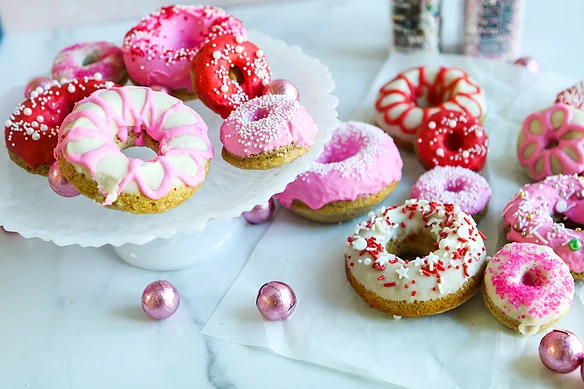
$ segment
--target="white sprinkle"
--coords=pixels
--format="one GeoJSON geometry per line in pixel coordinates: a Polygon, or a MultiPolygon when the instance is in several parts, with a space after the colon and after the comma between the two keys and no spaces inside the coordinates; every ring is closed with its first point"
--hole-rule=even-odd
{"type": "Polygon", "coordinates": [[[213,52],[213,56],[216,60],[217,59],[221,58],[221,52],[217,50],[213,52]]]}
{"type": "Polygon", "coordinates": [[[33,121],[32,120],[31,125],[33,128],[37,128],[39,125],[37,121],[33,121]]]}
{"type": "Polygon", "coordinates": [[[26,128],[26,132],[28,135],[32,135],[35,131],[35,130],[29,127],[26,128]]]}
{"type": "Polygon", "coordinates": [[[5,121],[5,127],[10,127],[12,125],[12,121],[8,119],[5,121]]]}
{"type": "Polygon", "coordinates": [[[567,208],[567,203],[565,200],[561,199],[556,204],[555,208],[557,212],[562,213],[566,212],[567,208]]]}
{"type": "Polygon", "coordinates": [[[363,263],[368,266],[371,265],[372,261],[372,259],[367,257],[367,258],[364,259],[363,263]]]}
{"type": "Polygon", "coordinates": [[[32,135],[32,139],[36,141],[38,141],[40,138],[40,134],[36,132],[35,131],[32,135]]]}
{"type": "Polygon", "coordinates": [[[35,99],[33,98],[37,98],[39,94],[37,94],[39,93],[33,90],[30,94],[30,98],[35,99]]]}
{"type": "Polygon", "coordinates": [[[360,238],[358,239],[353,241],[352,244],[353,248],[359,251],[360,251],[364,250],[367,246],[367,243],[365,239],[364,238],[360,238]]]}
{"type": "Polygon", "coordinates": [[[67,83],[69,80],[66,78],[61,78],[60,83],[63,84],[67,83]]]}
{"type": "Polygon", "coordinates": [[[431,129],[435,129],[436,127],[436,123],[434,121],[430,121],[428,124],[428,128],[431,129]]]}
{"type": "Polygon", "coordinates": [[[462,157],[466,159],[469,158],[469,152],[466,150],[465,149],[462,153],[462,157]]]}
{"type": "Polygon", "coordinates": [[[436,151],[436,155],[440,157],[444,157],[445,154],[444,149],[440,148],[439,147],[436,151]]]}
{"type": "Polygon", "coordinates": [[[238,44],[240,44],[244,42],[244,38],[241,36],[236,36],[236,38],[235,39],[238,44]]]}
{"type": "Polygon", "coordinates": [[[105,87],[108,88],[110,88],[114,86],[114,83],[112,81],[108,81],[105,83],[105,87]]]}
{"type": "Polygon", "coordinates": [[[68,92],[73,93],[75,92],[76,88],[74,84],[69,84],[67,88],[68,92]]]}
{"type": "Polygon", "coordinates": [[[27,107],[27,109],[26,107],[23,111],[24,115],[29,116],[32,114],[32,110],[31,109],[27,107]]]}
{"type": "Polygon", "coordinates": [[[399,320],[403,317],[402,316],[393,315],[394,320],[399,320]]]}
{"type": "Polygon", "coordinates": [[[94,74],[93,78],[97,81],[101,81],[103,78],[103,77],[101,73],[98,72],[94,74]]]}
{"type": "Polygon", "coordinates": [[[224,84],[225,85],[222,85],[220,89],[222,90],[220,91],[224,93],[228,92],[229,88],[228,86],[224,84]]]}
{"type": "Polygon", "coordinates": [[[40,129],[40,130],[44,132],[48,130],[48,126],[44,124],[41,124],[40,129]]]}
{"type": "Polygon", "coordinates": [[[449,125],[451,128],[455,128],[456,126],[456,120],[453,119],[449,121],[449,125]]]}
{"type": "Polygon", "coordinates": [[[244,51],[244,47],[239,45],[237,47],[236,45],[235,51],[237,54],[238,52],[238,54],[243,52],[244,51]]]}
{"type": "Polygon", "coordinates": [[[36,89],[35,87],[35,91],[40,94],[40,93],[44,92],[44,91],[43,87],[39,86],[36,89]]]}
{"type": "Polygon", "coordinates": [[[258,50],[256,53],[256,55],[259,59],[260,58],[264,56],[264,52],[262,50],[258,50]]]}
{"type": "Polygon", "coordinates": [[[270,81],[266,78],[267,79],[263,79],[262,81],[262,85],[266,86],[268,85],[270,81]]]}
{"type": "Polygon", "coordinates": [[[438,283],[438,289],[440,293],[440,294],[444,294],[444,292],[443,287],[441,283],[438,283]]]}
{"type": "Polygon", "coordinates": [[[44,117],[40,115],[38,116],[37,116],[36,120],[41,123],[44,122],[44,117]]]}

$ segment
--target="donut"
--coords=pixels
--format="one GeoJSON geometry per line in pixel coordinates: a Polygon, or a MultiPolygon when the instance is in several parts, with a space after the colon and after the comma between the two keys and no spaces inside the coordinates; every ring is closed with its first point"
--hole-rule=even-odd
{"type": "Polygon", "coordinates": [[[407,70],[385,84],[380,90],[375,104],[377,125],[390,134],[399,146],[413,149],[417,131],[421,126],[432,115],[444,109],[466,112],[483,122],[486,112],[486,102],[483,90],[469,75],[462,70],[454,67],[444,67],[434,68],[418,67],[407,70]]]}
{"type": "Polygon", "coordinates": [[[125,68],[121,49],[111,43],[105,42],[81,42],[65,48],[58,53],[54,60],[52,70],[52,78],[59,80],[63,78],[70,79],[84,77],[91,77],[95,75],[97,80],[101,77],[119,84],[124,84],[127,80],[127,74],[125,68]]]}
{"type": "Polygon", "coordinates": [[[578,174],[584,172],[584,111],[565,104],[558,103],[544,110],[530,114],[525,120],[519,134],[517,146],[517,153],[520,164],[524,167],[526,174],[533,179],[538,181],[552,175],[565,174],[578,174]]]}
{"type": "Polygon", "coordinates": [[[411,198],[420,199],[458,205],[462,211],[472,216],[475,222],[478,223],[483,219],[487,212],[492,195],[491,189],[486,179],[480,175],[467,168],[446,166],[444,167],[438,166],[420,176],[418,180],[412,189],[411,198]]]}
{"type": "Polygon", "coordinates": [[[128,86],[99,91],[79,102],[71,114],[64,119],[59,135],[59,141],[55,149],[55,155],[66,178],[84,195],[109,208],[139,214],[165,212],[182,203],[199,189],[206,177],[210,161],[215,154],[207,134],[207,126],[198,114],[179,100],[163,92],[156,92],[146,87],[128,86]],[[121,150],[136,146],[145,146],[157,152],[157,156],[149,161],[126,157],[121,150]]]}
{"type": "Polygon", "coordinates": [[[556,103],[561,103],[569,105],[579,109],[584,109],[584,81],[580,81],[580,82],[572,86],[561,92],[557,96],[556,103]]]}
{"type": "Polygon", "coordinates": [[[419,129],[415,146],[416,153],[421,163],[428,169],[438,166],[458,166],[476,171],[481,171],[486,163],[489,139],[479,121],[466,113],[449,110],[443,110],[432,115],[419,129]]]}
{"type": "Polygon", "coordinates": [[[551,328],[568,312],[573,300],[575,285],[568,266],[548,247],[530,243],[520,243],[514,242],[506,245],[490,259],[485,272],[483,294],[485,303],[490,311],[501,323],[523,335],[532,335],[551,328]]]}
{"type": "Polygon", "coordinates": [[[462,304],[474,295],[479,289],[486,263],[486,251],[483,234],[478,230],[474,221],[456,205],[412,199],[399,206],[383,207],[376,213],[370,212],[367,220],[358,224],[352,235],[346,239],[345,268],[348,281],[358,294],[372,307],[391,315],[414,317],[436,314],[450,310],[462,304]]]}
{"type": "Polygon", "coordinates": [[[232,112],[222,125],[220,129],[220,140],[223,145],[222,154],[223,159],[232,165],[242,169],[261,170],[269,169],[286,164],[309,151],[313,144],[317,131],[317,127],[309,113],[296,100],[292,100],[283,95],[264,95],[245,102],[232,112]]]}
{"type": "Polygon", "coordinates": [[[13,162],[30,173],[47,176],[51,166],[55,161],[53,152],[57,142],[57,134],[63,120],[73,109],[75,104],[95,91],[112,87],[114,83],[87,77],[61,81],[54,80],[44,88],[38,87],[30,93],[30,97],[17,106],[5,123],[5,142],[9,156],[13,162]]]}
{"type": "Polygon", "coordinates": [[[584,279],[584,251],[581,246],[584,241],[584,233],[581,228],[584,224],[584,178],[574,175],[551,176],[540,182],[526,185],[520,190],[506,206],[503,213],[505,233],[508,241],[517,242],[526,242],[549,246],[567,263],[575,279],[584,279]]]}
{"type": "Polygon", "coordinates": [[[241,22],[220,8],[209,6],[191,6],[173,5],[161,8],[143,19],[126,34],[122,48],[125,66],[133,83],[137,85],[152,86],[156,85],[168,88],[172,93],[185,99],[194,98],[190,75],[190,66],[197,52],[210,40],[217,36],[225,34],[235,34],[246,37],[246,30],[241,22]]]}
{"type": "Polygon", "coordinates": [[[392,138],[377,127],[361,122],[341,123],[333,133],[331,140],[325,144],[323,153],[315,160],[311,162],[310,169],[306,172],[301,174],[280,193],[275,196],[283,206],[304,217],[318,222],[331,223],[345,222],[369,211],[381,202],[394,190],[401,178],[403,162],[392,138]]]}
{"type": "Polygon", "coordinates": [[[213,39],[199,51],[194,60],[192,70],[193,89],[202,102],[210,109],[225,119],[235,108],[245,102],[262,94],[264,86],[268,85],[271,79],[271,72],[263,52],[258,47],[241,36],[231,35],[222,35],[213,39]]]}

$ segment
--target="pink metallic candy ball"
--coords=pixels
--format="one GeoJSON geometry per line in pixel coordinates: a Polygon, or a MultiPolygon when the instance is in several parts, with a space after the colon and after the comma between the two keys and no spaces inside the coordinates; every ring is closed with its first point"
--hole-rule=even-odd
{"type": "Polygon", "coordinates": [[[266,319],[274,321],[284,320],[291,316],[296,307],[296,296],[291,287],[284,283],[277,281],[273,281],[265,284],[260,288],[256,301],[257,308],[266,319]]]}
{"type": "Polygon", "coordinates": [[[52,80],[52,79],[45,77],[38,77],[31,80],[30,80],[28,84],[26,85],[24,93],[24,97],[28,99],[30,96],[31,98],[31,93],[36,90],[37,94],[43,91],[47,86],[51,84],[52,80]],[[39,88],[41,89],[36,89],[39,88]]]}
{"type": "Polygon", "coordinates": [[[246,221],[251,224],[259,224],[267,222],[273,215],[275,210],[275,205],[274,201],[271,197],[270,200],[266,203],[254,206],[250,211],[243,212],[242,214],[246,221]]]}
{"type": "Polygon", "coordinates": [[[167,88],[163,86],[158,85],[154,85],[149,87],[151,88],[151,89],[158,92],[162,92],[168,94],[170,94],[170,90],[167,88]]]}
{"type": "Polygon", "coordinates": [[[540,67],[538,62],[535,58],[531,57],[522,57],[515,61],[515,65],[523,66],[529,71],[534,72],[538,72],[540,71],[540,67]]]}
{"type": "Polygon", "coordinates": [[[160,280],[150,283],[145,289],[142,295],[142,307],[145,313],[152,318],[158,320],[165,319],[173,315],[179,307],[180,301],[180,296],[176,288],[172,284],[167,281],[160,280]]]}
{"type": "Polygon", "coordinates": [[[293,100],[299,100],[299,92],[295,85],[291,82],[287,80],[283,79],[277,79],[273,80],[265,86],[263,88],[263,95],[285,95],[289,98],[293,100]]]}
{"type": "Polygon", "coordinates": [[[543,337],[539,346],[539,353],[541,361],[548,369],[561,374],[569,373],[575,370],[581,365],[584,358],[584,345],[577,335],[569,331],[561,329],[552,331],[543,337]]]}
{"type": "Polygon", "coordinates": [[[61,170],[60,166],[58,162],[54,162],[49,171],[48,178],[49,185],[54,192],[60,196],[69,198],[78,196],[80,194],[77,190],[67,179],[63,174],[61,170]]]}

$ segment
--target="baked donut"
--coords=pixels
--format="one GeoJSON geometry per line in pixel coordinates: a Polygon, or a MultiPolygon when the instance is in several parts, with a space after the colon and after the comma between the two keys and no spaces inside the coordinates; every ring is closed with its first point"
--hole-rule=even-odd
{"type": "Polygon", "coordinates": [[[191,63],[199,50],[209,41],[215,37],[225,34],[235,34],[246,37],[246,30],[241,22],[220,8],[209,6],[196,6],[172,5],[160,9],[144,18],[126,34],[123,44],[124,63],[131,79],[137,85],[152,86],[156,85],[166,87],[175,95],[185,99],[194,98],[191,82],[190,71],[191,63]]]}
{"type": "Polygon", "coordinates": [[[17,106],[15,110],[5,122],[5,143],[10,157],[13,162],[30,173],[48,176],[49,169],[55,161],[53,152],[57,142],[57,134],[63,120],[73,109],[75,104],[95,91],[115,86],[111,81],[104,81],[85,77],[71,80],[53,81],[44,88],[38,87],[30,93],[30,97],[17,106]]]}
{"type": "Polygon", "coordinates": [[[480,287],[486,262],[486,250],[483,239],[484,235],[478,230],[474,221],[456,205],[412,199],[401,206],[383,207],[376,214],[370,212],[368,220],[359,223],[352,236],[348,237],[345,253],[345,270],[349,282],[360,296],[374,308],[392,315],[415,317],[436,314],[450,310],[462,304],[474,295],[480,287]],[[404,254],[412,260],[404,259],[404,254]]]}
{"type": "Polygon", "coordinates": [[[438,166],[421,175],[412,189],[411,198],[420,199],[458,205],[462,211],[472,216],[475,222],[478,223],[483,219],[487,212],[492,193],[490,186],[485,178],[469,169],[458,167],[445,166],[445,167],[438,166]]]}
{"type": "Polygon", "coordinates": [[[265,170],[286,164],[309,151],[313,144],[317,131],[317,127],[309,113],[296,100],[292,100],[283,95],[264,95],[245,102],[232,112],[222,125],[220,129],[220,140],[223,145],[222,156],[225,161],[238,168],[256,170],[265,170]]]}
{"type": "Polygon", "coordinates": [[[584,81],[580,81],[579,83],[561,92],[557,96],[556,103],[561,103],[569,105],[579,109],[584,109],[584,81]]]}
{"type": "Polygon", "coordinates": [[[549,246],[567,263],[575,279],[584,279],[584,251],[581,246],[584,241],[584,233],[581,228],[584,224],[584,178],[574,175],[560,175],[558,176],[551,176],[540,182],[524,186],[505,207],[503,214],[505,231],[508,241],[525,242],[549,246]]]}
{"type": "Polygon", "coordinates": [[[477,171],[481,171],[486,163],[489,139],[481,124],[477,119],[462,112],[443,110],[432,115],[419,129],[415,146],[416,153],[421,163],[428,169],[438,166],[458,166],[477,171]]]}
{"type": "Polygon", "coordinates": [[[445,67],[435,68],[417,67],[405,71],[390,81],[381,88],[376,101],[376,122],[380,127],[391,135],[400,147],[413,148],[417,132],[420,127],[432,115],[444,109],[466,112],[483,122],[486,112],[486,102],[483,90],[469,75],[462,70],[454,67],[445,67]]]}
{"type": "Polygon", "coordinates": [[[179,100],[162,92],[156,92],[146,87],[121,87],[95,93],[78,103],[72,113],[65,118],[61,128],[55,154],[64,175],[80,193],[110,208],[139,214],[165,212],[185,201],[199,189],[206,177],[210,161],[215,154],[207,134],[207,126],[198,114],[179,100]],[[126,157],[121,150],[135,146],[145,146],[157,152],[157,156],[149,161],[126,157]]]}
{"type": "Polygon", "coordinates": [[[519,135],[517,146],[517,153],[519,161],[529,176],[535,180],[541,180],[551,175],[564,174],[581,174],[584,170],[584,112],[577,108],[564,104],[558,103],[544,110],[530,114],[525,120],[519,135]]]}
{"type": "Polygon", "coordinates": [[[281,193],[276,196],[280,204],[300,215],[314,221],[328,223],[336,223],[351,220],[375,207],[394,190],[401,178],[403,161],[391,137],[375,126],[359,122],[341,123],[333,133],[331,140],[325,144],[323,153],[312,162],[309,170],[301,174],[281,193]]]}
{"type": "Polygon", "coordinates": [[[125,68],[121,49],[114,45],[108,42],[81,42],[65,48],[58,53],[54,60],[52,70],[52,75],[53,79],[60,80],[64,78],[69,79],[84,77],[93,77],[97,80],[101,77],[119,84],[124,84],[127,80],[127,74],[125,68]]]}
{"type": "Polygon", "coordinates": [[[248,100],[262,95],[264,86],[268,85],[271,79],[271,72],[263,52],[257,46],[241,36],[231,35],[222,35],[211,40],[206,46],[201,49],[194,59],[192,67],[192,74],[193,88],[196,94],[207,107],[225,119],[235,108],[248,100]]]}
{"type": "Polygon", "coordinates": [[[523,335],[532,335],[550,328],[556,324],[568,311],[572,303],[575,285],[568,266],[548,247],[530,243],[509,243],[493,256],[487,266],[484,279],[483,294],[486,305],[491,312],[501,323],[523,335]]]}

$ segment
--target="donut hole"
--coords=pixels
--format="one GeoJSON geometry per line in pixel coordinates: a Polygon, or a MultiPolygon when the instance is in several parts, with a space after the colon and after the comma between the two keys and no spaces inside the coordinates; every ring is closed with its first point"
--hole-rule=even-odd
{"type": "Polygon", "coordinates": [[[545,140],[546,142],[544,147],[546,150],[551,149],[557,148],[559,145],[559,139],[554,135],[556,134],[551,134],[547,136],[545,140]]]}
{"type": "Polygon", "coordinates": [[[454,133],[450,133],[445,137],[444,142],[444,147],[451,151],[457,151],[462,148],[463,144],[463,138],[458,134],[454,133]]]}
{"type": "Polygon", "coordinates": [[[406,261],[411,261],[416,259],[416,257],[424,257],[434,251],[435,238],[428,232],[423,231],[419,233],[408,235],[404,239],[395,241],[393,240],[388,242],[386,249],[388,252],[397,256],[406,261]]]}
{"type": "Polygon", "coordinates": [[[138,135],[134,133],[129,133],[127,141],[122,143],[118,139],[117,144],[121,152],[128,158],[139,159],[145,162],[151,161],[157,157],[159,148],[159,143],[155,140],[143,130],[142,132],[143,142],[138,142],[138,135]]]}
{"type": "Polygon", "coordinates": [[[252,123],[253,122],[261,120],[266,118],[269,116],[270,112],[267,108],[264,108],[260,107],[254,112],[251,118],[252,123]]]}
{"type": "Polygon", "coordinates": [[[229,78],[234,81],[235,81],[239,84],[243,83],[244,81],[244,76],[242,71],[239,67],[235,66],[231,66],[229,73],[229,78]]]}
{"type": "Polygon", "coordinates": [[[123,149],[122,152],[126,157],[135,159],[139,159],[145,161],[145,162],[153,160],[157,155],[155,151],[148,147],[133,146],[123,149]]]}
{"type": "Polygon", "coordinates": [[[447,183],[444,189],[448,192],[457,193],[464,191],[466,187],[466,183],[459,179],[457,179],[447,183]]]}
{"type": "Polygon", "coordinates": [[[333,134],[333,139],[325,144],[323,151],[316,161],[323,164],[335,163],[344,161],[356,155],[362,148],[362,146],[358,140],[353,138],[345,139],[341,139],[333,134]]]}
{"type": "Polygon", "coordinates": [[[523,274],[520,279],[521,284],[531,287],[540,287],[546,282],[546,278],[541,272],[534,269],[530,269],[523,274]]]}
{"type": "Polygon", "coordinates": [[[82,66],[88,66],[98,62],[100,60],[95,52],[91,52],[83,59],[82,66]]]}
{"type": "Polygon", "coordinates": [[[555,212],[552,216],[553,221],[556,223],[561,223],[568,229],[573,229],[571,230],[579,229],[583,229],[584,227],[584,226],[571,220],[565,215],[561,213],[557,212],[555,212]]]}

